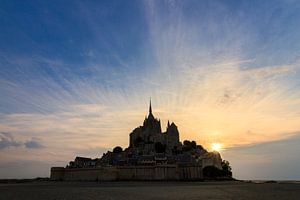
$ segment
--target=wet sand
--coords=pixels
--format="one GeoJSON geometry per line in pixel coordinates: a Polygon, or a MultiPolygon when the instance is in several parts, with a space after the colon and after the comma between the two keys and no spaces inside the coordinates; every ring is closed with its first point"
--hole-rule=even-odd
{"type": "Polygon", "coordinates": [[[0,184],[0,200],[58,200],[81,200],[86,199],[117,200],[130,199],[147,200],[153,199],[157,200],[162,199],[185,199],[189,200],[210,199],[225,200],[229,199],[242,200],[250,200],[254,199],[258,200],[262,199],[267,200],[274,200],[278,199],[283,200],[295,200],[300,198],[300,183],[284,182],[259,183],[234,181],[228,182],[108,182],[104,183],[88,182],[57,182],[45,181],[43,182],[20,183],[6,184],[0,184]]]}

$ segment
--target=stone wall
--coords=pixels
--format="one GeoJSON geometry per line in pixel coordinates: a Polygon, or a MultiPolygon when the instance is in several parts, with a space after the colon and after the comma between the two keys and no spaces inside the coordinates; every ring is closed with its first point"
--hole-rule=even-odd
{"type": "Polygon", "coordinates": [[[117,180],[118,174],[117,170],[118,171],[115,167],[103,168],[81,168],[75,169],[61,168],[53,167],[52,169],[51,167],[51,172],[50,179],[53,180],[77,181],[113,181],[117,180]]]}
{"type": "Polygon", "coordinates": [[[55,167],[51,168],[51,180],[79,181],[109,181],[142,180],[191,180],[199,180],[203,179],[202,170],[202,166],[196,165],[187,166],[169,165],[158,165],[156,166],[131,166],[109,167],[96,168],[78,169],[70,169],[59,167],[55,167]]]}

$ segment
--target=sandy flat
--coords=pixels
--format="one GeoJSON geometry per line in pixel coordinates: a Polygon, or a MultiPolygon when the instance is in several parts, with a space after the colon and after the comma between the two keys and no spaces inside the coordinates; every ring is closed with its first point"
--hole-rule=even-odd
{"type": "Polygon", "coordinates": [[[6,184],[0,184],[0,199],[7,200],[65,200],[98,199],[105,200],[119,200],[136,199],[141,200],[156,199],[185,199],[189,200],[210,199],[217,199],[222,200],[226,199],[243,200],[254,200],[267,199],[274,200],[278,199],[282,200],[286,199],[291,200],[300,198],[300,184],[295,182],[267,183],[224,182],[112,182],[108,183],[84,182],[58,182],[44,181],[46,182],[41,182],[6,184]]]}

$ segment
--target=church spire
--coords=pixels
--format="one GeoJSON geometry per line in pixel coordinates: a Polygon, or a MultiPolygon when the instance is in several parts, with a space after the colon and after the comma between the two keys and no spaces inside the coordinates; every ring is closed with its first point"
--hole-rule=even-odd
{"type": "Polygon", "coordinates": [[[149,110],[149,114],[152,114],[152,110],[151,101],[151,97],[150,99],[150,103],[149,110]]]}
{"type": "Polygon", "coordinates": [[[154,117],[152,113],[152,107],[151,103],[151,99],[150,97],[150,101],[149,110],[148,119],[154,119],[154,117]]]}

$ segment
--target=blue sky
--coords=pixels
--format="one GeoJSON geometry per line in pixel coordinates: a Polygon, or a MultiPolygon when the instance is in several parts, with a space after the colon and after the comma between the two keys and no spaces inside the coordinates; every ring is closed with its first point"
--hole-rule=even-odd
{"type": "Polygon", "coordinates": [[[0,148],[0,177],[19,177],[48,176],[49,167],[55,165],[64,165],[76,155],[96,157],[116,145],[127,146],[130,131],[141,123],[147,111],[149,97],[153,99],[154,113],[165,124],[169,118],[177,124],[181,133],[181,140],[193,139],[210,149],[211,143],[219,142],[223,145],[222,155],[231,162],[238,178],[250,179],[254,178],[299,179],[300,162],[294,150],[299,151],[296,144],[288,141],[299,140],[300,120],[300,2],[291,0],[273,1],[73,1],[10,1],[0,0],[0,6],[0,148]],[[261,168],[267,168],[273,165],[278,167],[278,163],[290,163],[288,172],[279,170],[275,167],[267,173],[258,173],[261,168]],[[276,147],[282,143],[282,150],[274,156],[269,150],[276,147]],[[293,162],[287,159],[287,154],[292,156],[293,162]],[[28,166],[26,170],[21,170],[21,166],[28,166]]]}

